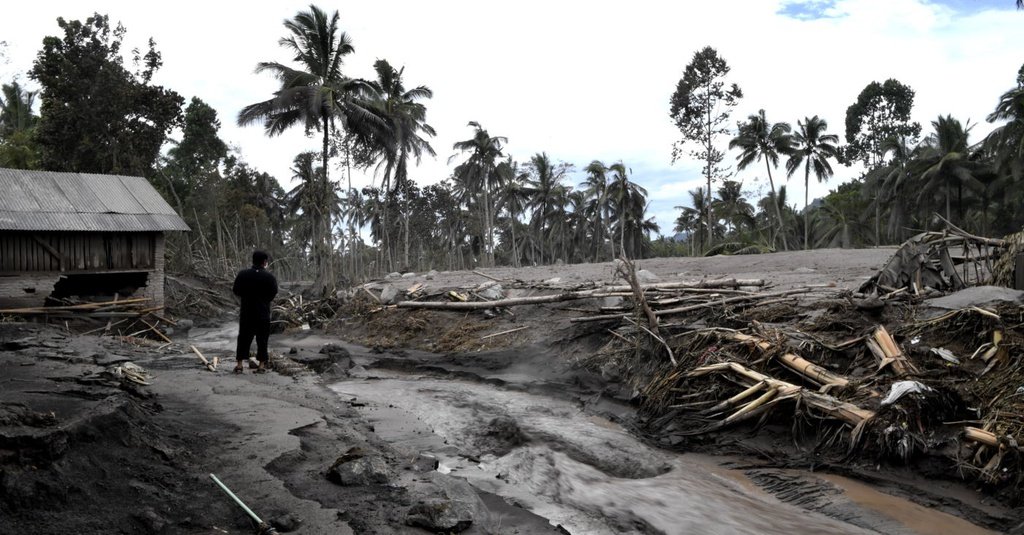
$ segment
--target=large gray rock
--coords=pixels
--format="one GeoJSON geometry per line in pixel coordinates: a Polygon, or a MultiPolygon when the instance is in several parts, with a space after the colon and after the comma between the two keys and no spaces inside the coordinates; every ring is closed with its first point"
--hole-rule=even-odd
{"type": "Polygon", "coordinates": [[[390,280],[394,280],[402,278],[402,274],[398,272],[392,272],[387,275],[386,275],[385,279],[390,280]]]}
{"type": "Polygon", "coordinates": [[[365,456],[356,448],[354,448],[341,457],[328,469],[327,476],[328,480],[343,486],[357,486],[388,485],[397,478],[393,469],[388,465],[384,458],[378,455],[369,455],[365,456]]]}
{"type": "Polygon", "coordinates": [[[438,274],[439,273],[435,270],[431,270],[425,274],[425,280],[433,280],[438,274]]]}
{"type": "Polygon", "coordinates": [[[392,285],[389,284],[382,287],[380,299],[382,304],[392,304],[393,301],[395,301],[399,294],[398,289],[392,285]]]}
{"type": "Polygon", "coordinates": [[[427,481],[410,486],[410,493],[414,504],[407,513],[406,524],[426,529],[430,531],[447,533],[464,531],[483,518],[486,513],[486,507],[474,489],[464,480],[435,472],[427,474],[427,481]]]}
{"type": "Polygon", "coordinates": [[[406,279],[415,277],[417,273],[413,272],[408,272],[403,274],[402,273],[401,277],[406,279]]]}

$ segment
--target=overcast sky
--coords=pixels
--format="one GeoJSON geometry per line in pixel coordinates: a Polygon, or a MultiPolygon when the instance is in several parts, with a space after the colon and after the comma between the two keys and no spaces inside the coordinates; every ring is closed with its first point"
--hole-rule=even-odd
{"type": "MultiPolygon", "coordinates": [[[[914,117],[927,131],[939,113],[978,123],[971,137],[977,140],[992,128],[984,120],[1001,94],[1012,86],[1024,58],[1024,11],[1016,12],[1014,0],[878,0],[610,1],[521,0],[510,2],[393,0],[382,2],[319,2],[321,9],[340,11],[342,28],[352,37],[356,52],[347,58],[346,75],[371,78],[373,62],[380,57],[405,70],[406,86],[428,85],[436,94],[428,105],[428,121],[439,133],[432,143],[439,157],[425,160],[410,174],[421,186],[449,177],[453,142],[472,137],[467,121],[479,121],[492,135],[508,137],[507,152],[523,163],[540,150],[581,169],[592,160],[627,163],[634,180],[649,189],[652,212],[667,235],[677,214],[673,207],[687,202],[687,191],[703,183],[698,162],[671,162],[671,144],[680,136],[668,117],[668,100],[695,51],[710,44],[732,67],[731,77],[745,92],[732,123],[764,107],[769,121],[796,121],[816,114],[828,120],[829,131],[843,137],[845,111],[868,82],[894,77],[916,90],[914,117]]],[[[2,81],[28,71],[45,35],[58,35],[57,17],[82,20],[96,10],[127,26],[127,49],[154,38],[165,63],[155,81],[189,98],[196,95],[217,109],[223,125],[221,136],[253,166],[276,176],[286,189],[290,184],[290,165],[297,152],[320,149],[317,137],[305,138],[300,129],[276,138],[266,138],[261,127],[238,128],[234,122],[242,106],[269,98],[276,87],[271,77],[252,73],[257,61],[290,61],[276,41],[285,34],[281,23],[309,5],[307,1],[221,2],[52,1],[15,3],[4,9],[0,39],[8,42],[6,64],[0,64],[2,81]]],[[[736,176],[752,194],[767,191],[763,166],[753,166],[736,176]]],[[[838,166],[831,182],[810,187],[812,199],[857,176],[858,170],[838,166]]],[[[802,176],[789,181],[791,203],[803,203],[802,176]]],[[[355,177],[355,187],[370,183],[372,175],[355,177]]]]}

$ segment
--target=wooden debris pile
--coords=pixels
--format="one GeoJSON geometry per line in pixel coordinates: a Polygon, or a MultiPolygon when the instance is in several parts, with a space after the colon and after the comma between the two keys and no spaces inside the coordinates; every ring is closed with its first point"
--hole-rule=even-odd
{"type": "Polygon", "coordinates": [[[947,222],[947,229],[940,232],[925,232],[908,239],[877,274],[861,286],[860,291],[864,293],[884,294],[905,290],[911,295],[934,295],[957,290],[991,281],[994,270],[994,263],[1006,256],[1002,254],[1007,246],[1007,240],[980,237],[970,234],[947,222]]]}
{"type": "MultiPolygon", "coordinates": [[[[661,357],[659,366],[645,376],[633,376],[641,395],[649,432],[667,446],[683,446],[711,438],[713,432],[737,425],[791,435],[793,440],[804,443],[817,455],[832,454],[835,461],[862,456],[875,462],[912,463],[927,456],[943,457],[965,477],[1018,494],[1024,481],[1024,465],[1020,463],[1024,436],[1024,314],[1019,306],[1007,304],[997,311],[972,306],[929,319],[888,326],[880,323],[853,335],[844,331],[813,332],[810,321],[768,327],[755,322],[747,328],[698,327],[666,336],[675,362],[661,357]]],[[[622,341],[633,341],[623,336],[609,342],[608,352],[633,353],[636,348],[622,341]]]]}
{"type": "Polygon", "coordinates": [[[48,321],[55,320],[67,322],[72,321],[100,326],[85,331],[81,334],[108,334],[128,338],[145,337],[172,343],[161,328],[177,325],[175,321],[162,315],[163,306],[151,307],[151,300],[147,298],[138,298],[120,299],[115,295],[111,300],[90,302],[65,300],[52,306],[0,309],[0,317],[11,316],[39,318],[48,321]]]}
{"type": "Polygon", "coordinates": [[[306,329],[319,327],[332,321],[336,317],[337,313],[343,302],[339,297],[326,297],[318,299],[309,299],[300,294],[293,294],[282,297],[278,297],[274,302],[271,308],[271,324],[281,326],[285,329],[294,328],[306,329]]]}

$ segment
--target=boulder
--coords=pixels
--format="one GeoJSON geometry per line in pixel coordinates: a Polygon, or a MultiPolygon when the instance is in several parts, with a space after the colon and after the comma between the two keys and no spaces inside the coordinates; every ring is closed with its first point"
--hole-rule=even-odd
{"type": "Polygon", "coordinates": [[[562,279],[559,277],[554,277],[543,281],[543,284],[551,285],[555,285],[561,283],[562,279]]]}
{"type": "Polygon", "coordinates": [[[401,275],[401,278],[405,279],[412,278],[416,276],[416,272],[406,272],[401,275]]]}
{"type": "Polygon", "coordinates": [[[414,505],[408,510],[405,521],[407,525],[423,528],[435,533],[456,533],[464,531],[473,525],[474,521],[482,518],[487,509],[474,489],[464,480],[435,472],[427,474],[427,481],[411,486],[410,492],[414,505]]]}
{"type": "Polygon", "coordinates": [[[380,299],[381,303],[386,305],[391,303],[398,297],[399,293],[398,289],[389,284],[382,287],[380,299]]]}
{"type": "Polygon", "coordinates": [[[388,485],[395,479],[396,475],[384,458],[378,455],[366,455],[358,448],[352,448],[345,454],[338,458],[334,464],[328,469],[327,476],[328,480],[343,486],[357,486],[388,485]]]}
{"type": "Polygon", "coordinates": [[[427,274],[426,272],[425,279],[428,280],[433,280],[438,274],[439,273],[435,270],[430,270],[427,274]]]}
{"type": "Polygon", "coordinates": [[[394,280],[402,278],[402,274],[398,272],[392,272],[387,275],[386,275],[385,279],[390,280],[394,280]]]}

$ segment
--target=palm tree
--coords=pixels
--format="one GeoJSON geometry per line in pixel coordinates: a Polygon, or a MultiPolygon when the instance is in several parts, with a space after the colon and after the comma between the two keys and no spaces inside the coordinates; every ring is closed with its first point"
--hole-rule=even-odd
{"type": "MultiPolygon", "coordinates": [[[[777,167],[780,155],[789,155],[793,147],[793,137],[790,133],[792,128],[788,123],[782,122],[771,124],[765,119],[765,112],[762,108],[757,114],[749,116],[747,122],[739,124],[738,135],[729,142],[729,149],[740,148],[741,152],[737,158],[738,162],[737,166],[738,170],[742,170],[754,162],[764,158],[770,186],[771,194],[774,198],[776,192],[772,175],[772,168],[777,167]]],[[[781,238],[784,251],[788,249],[785,234],[785,229],[781,211],[776,203],[773,203],[779,226],[778,234],[781,238]]],[[[771,241],[774,247],[774,236],[771,241]]]]}
{"type": "Polygon", "coordinates": [[[373,88],[370,106],[388,125],[387,130],[369,131],[373,133],[383,134],[385,138],[380,139],[369,148],[376,151],[384,167],[383,189],[397,191],[408,181],[408,159],[413,157],[418,165],[424,153],[436,157],[436,153],[424,136],[431,137],[436,135],[435,129],[425,122],[426,108],[419,100],[432,98],[433,92],[425,85],[406,90],[403,80],[404,67],[398,71],[382,58],[373,64],[378,79],[368,83],[373,88]]]}
{"type": "Polygon", "coordinates": [[[980,190],[982,187],[976,176],[982,169],[982,164],[971,159],[970,148],[968,140],[971,127],[970,122],[965,126],[949,115],[939,118],[931,123],[935,131],[923,142],[922,149],[915,159],[915,167],[920,170],[917,175],[919,182],[919,199],[928,199],[939,191],[943,191],[944,195],[946,219],[951,221],[951,202],[952,192],[955,188],[958,194],[958,219],[962,223],[964,217],[963,208],[963,190],[965,186],[972,190],[980,190]]]}
{"type": "MultiPolygon", "coordinates": [[[[282,85],[273,98],[247,106],[240,111],[237,121],[240,127],[262,122],[268,136],[278,135],[295,125],[302,124],[307,132],[318,131],[323,133],[322,164],[324,180],[328,182],[329,141],[337,120],[364,133],[376,126],[383,128],[382,122],[360,104],[358,95],[368,89],[365,82],[345,77],[341,70],[343,58],[355,50],[347,33],[339,31],[338,23],[340,18],[337,10],[331,16],[316,6],[311,4],[309,11],[300,11],[293,19],[283,22],[289,35],[279,40],[280,45],[294,54],[293,60],[299,64],[299,69],[276,62],[261,62],[257,64],[256,73],[271,72],[282,85]]],[[[333,283],[333,274],[330,261],[320,260],[326,271],[318,274],[317,286],[324,288],[333,283]]],[[[326,242],[319,247],[321,255],[331,255],[330,232],[320,237],[326,242]]],[[[320,212],[329,213],[327,207],[322,207],[320,212]]]]}
{"type": "Polygon", "coordinates": [[[786,163],[787,177],[791,177],[802,164],[805,168],[804,248],[810,250],[809,196],[809,179],[812,169],[819,183],[827,181],[833,174],[829,159],[838,159],[838,145],[839,140],[837,135],[824,133],[827,129],[827,122],[816,115],[798,122],[798,130],[793,136],[793,150],[786,163]]]}
{"type": "Polygon", "coordinates": [[[707,237],[711,229],[706,217],[709,212],[709,203],[705,189],[701,187],[689,191],[691,206],[678,206],[674,208],[683,211],[677,220],[677,230],[685,232],[685,227],[692,225],[693,233],[690,237],[691,255],[695,256],[698,250],[702,251],[708,242],[707,237]],[[696,250],[694,246],[696,242],[696,250]]]}
{"type": "Polygon", "coordinates": [[[649,222],[645,220],[647,190],[638,184],[629,180],[629,169],[620,161],[608,167],[610,181],[608,187],[608,196],[613,206],[612,217],[618,227],[620,252],[625,256],[635,258],[639,252],[640,240],[636,239],[638,235],[642,237],[645,226],[649,222]],[[626,246],[627,234],[631,239],[630,248],[626,246]]]}
{"type": "MultiPolygon", "coordinates": [[[[479,123],[472,121],[467,124],[474,129],[474,136],[470,139],[454,143],[452,148],[463,153],[469,153],[469,158],[457,167],[454,172],[455,179],[462,184],[471,199],[479,193],[482,199],[483,246],[488,265],[494,265],[493,225],[490,192],[495,179],[494,173],[498,159],[504,156],[502,150],[503,144],[507,143],[507,138],[499,136],[492,137],[479,123]]],[[[458,153],[449,158],[449,162],[460,154],[458,153]]]]}
{"type": "MultiPolygon", "coordinates": [[[[553,165],[546,153],[537,153],[532,157],[528,166],[532,178],[528,180],[525,191],[529,199],[527,207],[532,211],[531,222],[535,235],[542,243],[547,243],[548,261],[554,261],[555,253],[550,230],[556,209],[561,208],[559,199],[561,183],[566,171],[565,167],[553,165]]],[[[541,261],[544,262],[544,254],[542,250],[541,261]]]]}
{"type": "Polygon", "coordinates": [[[323,168],[315,165],[317,153],[305,152],[296,156],[292,170],[293,178],[298,181],[298,185],[288,192],[285,198],[286,205],[292,214],[303,214],[297,218],[294,238],[302,244],[309,244],[314,252],[313,258],[318,274],[331,269],[323,262],[331,262],[330,255],[325,255],[319,249],[326,240],[324,234],[333,231],[330,223],[332,214],[341,214],[342,201],[335,186],[326,180],[326,174],[323,168]]]}
{"type": "Polygon", "coordinates": [[[739,232],[742,227],[752,226],[754,219],[754,207],[747,201],[742,192],[742,183],[730,180],[725,180],[718,190],[718,198],[712,202],[712,209],[718,216],[732,226],[733,233],[739,232]]]}
{"type": "Polygon", "coordinates": [[[32,128],[38,119],[38,116],[34,115],[32,109],[37,92],[28,91],[15,80],[8,84],[3,84],[0,88],[0,140],[5,139],[18,132],[26,131],[32,128]]]}
{"type": "MultiPolygon", "coordinates": [[[[584,168],[587,177],[581,185],[587,199],[586,210],[594,219],[592,248],[593,260],[596,262],[604,243],[608,236],[609,213],[611,208],[609,203],[608,190],[607,167],[600,161],[594,160],[584,168]]],[[[614,258],[615,254],[613,241],[609,241],[610,245],[610,259],[614,258]]]]}
{"type": "Polygon", "coordinates": [[[496,171],[502,185],[499,193],[498,210],[505,209],[509,215],[509,227],[511,243],[511,251],[514,267],[521,267],[521,257],[516,236],[516,229],[519,215],[525,211],[529,199],[525,185],[528,177],[527,173],[519,171],[518,164],[510,158],[498,165],[496,171]]]}
{"type": "Polygon", "coordinates": [[[1007,121],[1006,123],[994,129],[986,138],[984,145],[986,149],[994,158],[997,171],[1003,175],[1010,175],[1016,180],[1024,179],[1024,65],[1018,73],[1017,86],[1005,92],[1001,97],[994,111],[986,118],[988,122],[1007,121]]]}

